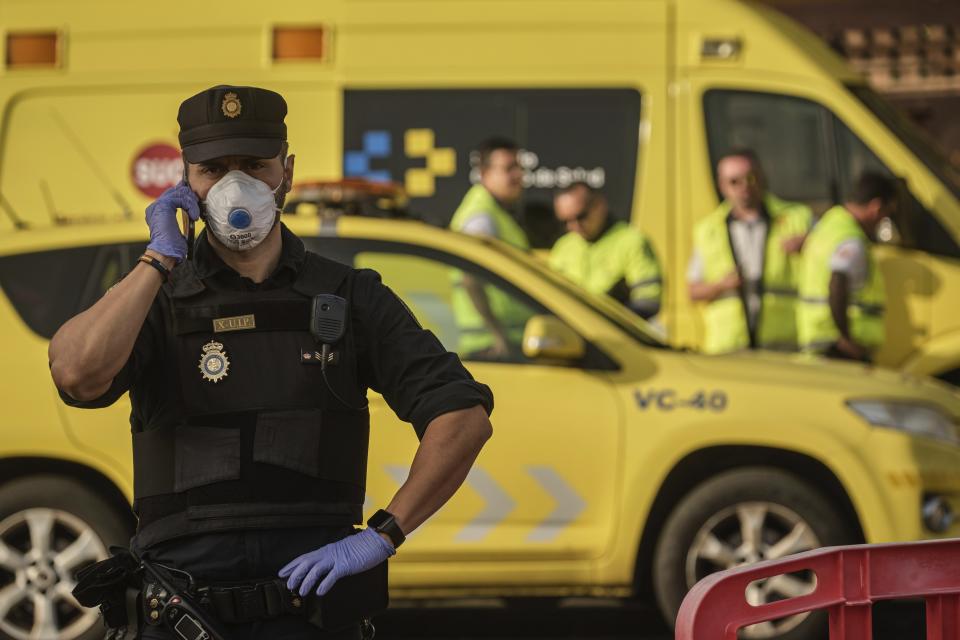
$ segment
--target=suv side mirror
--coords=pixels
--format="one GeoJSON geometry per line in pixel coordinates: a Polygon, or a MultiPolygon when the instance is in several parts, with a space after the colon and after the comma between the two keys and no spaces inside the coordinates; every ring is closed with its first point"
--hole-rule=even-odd
{"type": "Polygon", "coordinates": [[[522,342],[523,354],[530,359],[550,359],[566,361],[575,361],[584,357],[586,352],[585,344],[582,338],[573,330],[554,316],[546,315],[537,315],[532,317],[526,322],[522,342]]]}

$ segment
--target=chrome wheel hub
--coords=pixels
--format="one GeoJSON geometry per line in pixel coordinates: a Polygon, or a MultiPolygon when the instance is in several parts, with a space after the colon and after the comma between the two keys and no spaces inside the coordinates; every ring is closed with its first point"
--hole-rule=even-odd
{"type": "MultiPolygon", "coordinates": [[[[718,571],[770,559],[777,559],[796,553],[820,547],[821,542],[807,523],[791,509],[770,502],[745,502],[724,509],[708,519],[695,536],[686,558],[685,572],[688,589],[705,576],[718,571]]],[[[810,571],[802,571],[773,577],[753,582],[747,587],[745,595],[748,602],[755,606],[811,593],[816,585],[816,575],[810,571]]],[[[809,614],[799,615],[750,626],[743,629],[740,634],[741,638],[761,639],[770,638],[789,631],[801,623],[809,614]]]]}
{"type": "Polygon", "coordinates": [[[97,611],[82,607],[71,595],[78,570],[108,556],[107,551],[101,539],[86,523],[67,512],[44,508],[34,508],[18,512],[0,522],[0,633],[18,640],[74,640],[98,623],[97,611]]]}

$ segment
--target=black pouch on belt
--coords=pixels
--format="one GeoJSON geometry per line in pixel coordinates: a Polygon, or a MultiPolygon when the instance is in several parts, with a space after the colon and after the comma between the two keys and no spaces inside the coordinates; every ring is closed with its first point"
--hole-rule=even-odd
{"type": "Polygon", "coordinates": [[[134,592],[134,598],[140,587],[141,576],[138,570],[139,562],[127,549],[111,548],[112,557],[81,569],[77,574],[77,583],[71,593],[83,607],[99,607],[107,628],[118,629],[129,626],[132,622],[136,628],[136,620],[130,620],[128,602],[128,592],[134,592]]]}
{"type": "Polygon", "coordinates": [[[384,561],[369,570],[339,579],[327,594],[321,597],[314,596],[307,599],[306,615],[310,623],[325,630],[335,630],[372,617],[386,610],[389,603],[388,588],[388,562],[384,561]]]}

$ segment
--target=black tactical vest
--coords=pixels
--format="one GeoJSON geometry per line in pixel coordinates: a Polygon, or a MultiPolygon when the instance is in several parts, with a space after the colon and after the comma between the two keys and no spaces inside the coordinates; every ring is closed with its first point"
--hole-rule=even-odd
{"type": "Polygon", "coordinates": [[[354,270],[309,252],[293,285],[266,291],[214,291],[204,286],[189,260],[178,266],[162,292],[169,300],[163,362],[169,384],[177,385],[184,423],[133,434],[135,510],[139,517],[137,544],[144,547],[162,540],[199,532],[312,525],[348,525],[361,522],[364,495],[370,416],[365,406],[365,391],[358,383],[354,338],[348,317],[346,337],[332,347],[335,359],[327,367],[327,377],[335,395],[325,385],[317,353],[321,350],[309,331],[311,297],[331,292],[349,300],[354,270]]]}

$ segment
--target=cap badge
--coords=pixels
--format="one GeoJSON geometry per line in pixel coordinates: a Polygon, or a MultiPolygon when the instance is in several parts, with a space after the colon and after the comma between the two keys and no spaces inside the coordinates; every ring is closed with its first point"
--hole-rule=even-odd
{"type": "Polygon", "coordinates": [[[217,383],[228,374],[230,363],[224,350],[223,344],[215,341],[211,341],[202,347],[203,353],[200,360],[199,368],[204,379],[211,382],[217,383]]]}
{"type": "Polygon", "coordinates": [[[242,110],[242,106],[237,94],[233,92],[229,92],[224,95],[221,107],[222,112],[226,117],[233,118],[239,116],[242,110]]]}

